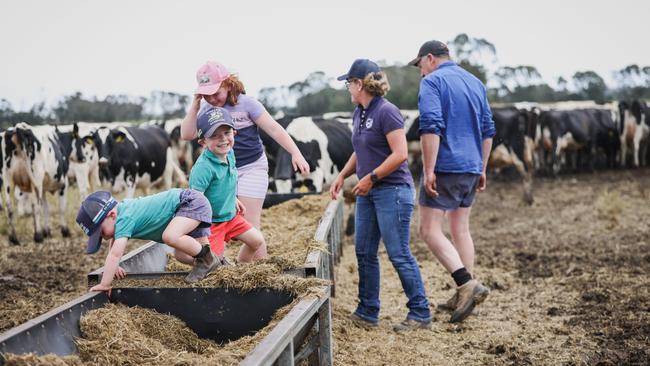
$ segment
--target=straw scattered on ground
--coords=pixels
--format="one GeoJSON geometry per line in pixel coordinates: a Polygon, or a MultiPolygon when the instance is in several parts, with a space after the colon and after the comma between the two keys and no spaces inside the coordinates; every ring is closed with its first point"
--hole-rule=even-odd
{"type": "MultiPolygon", "coordinates": [[[[183,276],[144,280],[127,279],[113,282],[113,288],[135,287],[164,288],[169,287],[228,288],[246,291],[258,288],[269,288],[288,291],[294,295],[294,302],[278,310],[269,325],[254,334],[220,346],[212,341],[198,338],[183,322],[172,316],[159,314],[151,310],[112,304],[88,313],[81,320],[82,337],[77,340],[80,355],[67,357],[24,355],[11,355],[6,365],[157,365],[166,364],[189,365],[218,364],[237,364],[266,336],[275,325],[300,299],[323,295],[321,288],[330,282],[315,278],[302,278],[283,273],[286,269],[301,268],[310,250],[325,250],[324,245],[313,239],[318,223],[329,201],[326,196],[308,196],[298,200],[291,200],[263,212],[263,230],[269,246],[269,258],[254,263],[220,267],[205,279],[193,285],[185,284],[183,276]]],[[[182,264],[170,257],[167,271],[188,271],[190,267],[182,264]]],[[[0,282],[12,284],[19,280],[12,277],[2,276],[0,282]]],[[[85,274],[91,270],[86,268],[78,277],[85,282],[85,274]]],[[[236,252],[238,245],[232,245],[230,250],[236,252]]]]}
{"type": "Polygon", "coordinates": [[[479,315],[469,317],[461,324],[448,324],[450,314],[432,309],[453,294],[453,281],[425,244],[416,236],[417,212],[412,222],[412,251],[418,260],[434,317],[432,330],[421,330],[406,334],[396,334],[391,327],[403,320],[407,312],[405,296],[399,280],[384,250],[381,251],[381,310],[379,328],[368,330],[359,328],[346,318],[357,305],[358,281],[356,258],[351,240],[344,247],[344,254],[337,270],[336,297],[333,301],[334,360],[336,365],[606,365],[647,365],[650,358],[650,287],[647,282],[650,271],[650,200],[646,191],[650,181],[650,170],[623,171],[617,170],[585,175],[560,176],[556,179],[535,179],[535,202],[531,207],[520,202],[521,182],[488,180],[488,191],[478,195],[472,211],[472,233],[477,249],[475,276],[493,290],[486,301],[478,307],[479,315]]]}

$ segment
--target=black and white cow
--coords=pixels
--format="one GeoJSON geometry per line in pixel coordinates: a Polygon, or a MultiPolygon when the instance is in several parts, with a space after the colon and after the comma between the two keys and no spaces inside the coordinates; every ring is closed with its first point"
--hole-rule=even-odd
{"type": "Polygon", "coordinates": [[[422,169],[422,160],[421,156],[422,154],[419,133],[419,110],[399,110],[404,118],[404,125],[407,143],[409,168],[414,177],[419,177],[422,169]]]}
{"type": "Polygon", "coordinates": [[[324,185],[329,184],[334,180],[352,154],[351,131],[346,123],[335,120],[328,120],[315,117],[298,117],[287,124],[286,129],[311,167],[309,177],[304,177],[294,172],[290,154],[283,149],[277,149],[273,174],[276,188],[278,193],[289,193],[293,191],[310,191],[321,192],[324,185]]]}
{"type": "Polygon", "coordinates": [[[80,198],[83,199],[91,192],[98,188],[100,184],[98,172],[98,154],[94,144],[92,133],[100,124],[94,123],[84,123],[82,122],[71,125],[59,125],[55,127],[57,131],[64,151],[67,155],[69,163],[68,176],[69,182],[76,182],[79,192],[80,198]]]}
{"type": "Polygon", "coordinates": [[[68,175],[68,154],[65,150],[60,138],[60,134],[53,126],[31,126],[26,123],[19,123],[13,128],[5,131],[1,144],[1,148],[3,152],[2,175],[5,180],[3,194],[5,201],[5,212],[7,216],[10,228],[9,239],[12,244],[19,244],[15,229],[12,199],[14,188],[18,187],[24,192],[30,192],[34,222],[34,242],[42,242],[43,238],[51,235],[49,227],[49,209],[45,195],[46,191],[59,195],[59,211],[61,230],[63,237],[69,236],[69,231],[65,219],[65,212],[67,200],[68,175]],[[40,224],[43,216],[44,224],[40,224]]]}
{"type": "MultiPolygon", "coordinates": [[[[277,191],[273,175],[275,170],[277,157],[280,150],[283,150],[279,144],[269,135],[263,130],[259,129],[260,138],[264,147],[265,153],[267,157],[269,169],[269,189],[272,191],[277,191]]],[[[287,115],[283,113],[274,116],[274,119],[286,130],[287,126],[298,116],[287,115]]]]}
{"type": "Polygon", "coordinates": [[[644,102],[637,100],[630,103],[623,101],[619,103],[620,121],[621,165],[626,167],[628,159],[628,151],[632,153],[632,160],[635,167],[645,166],[646,164],[648,145],[650,142],[650,122],[647,117],[648,113],[648,109],[644,102]]]}
{"type": "Polygon", "coordinates": [[[548,136],[550,145],[550,164],[553,174],[557,174],[566,160],[566,154],[572,154],[572,166],[574,170],[578,170],[578,159],[590,171],[594,170],[600,152],[605,152],[607,164],[612,165],[620,144],[616,139],[617,126],[608,110],[593,108],[588,109],[568,110],[554,110],[541,112],[540,122],[544,136],[548,136]]]}
{"type": "Polygon", "coordinates": [[[186,179],[178,164],[172,152],[170,139],[165,130],[157,126],[144,126],[142,127],[120,127],[112,129],[101,128],[94,132],[95,144],[99,152],[100,173],[109,181],[112,191],[116,193],[126,190],[126,197],[134,197],[136,187],[142,188],[148,194],[150,186],[162,183],[165,190],[171,188],[174,174],[182,184],[187,184],[186,179]]]}
{"type": "Polygon", "coordinates": [[[188,141],[181,138],[180,134],[180,130],[182,119],[171,119],[173,120],[157,121],[150,121],[144,125],[155,125],[164,129],[170,137],[171,146],[174,157],[183,171],[188,174],[191,170],[193,164],[196,160],[194,156],[200,155],[195,153],[195,147],[201,148],[197,143],[193,144],[193,141],[188,141]]]}
{"type": "Polygon", "coordinates": [[[532,185],[534,168],[534,148],[533,143],[535,139],[536,122],[535,113],[522,109],[514,107],[496,108],[492,108],[493,118],[495,123],[496,133],[493,139],[492,150],[488,163],[488,168],[499,170],[503,168],[513,166],[522,177],[524,190],[523,198],[526,203],[531,204],[533,203],[532,185]]]}
{"type": "MultiPolygon", "coordinates": [[[[4,186],[3,185],[3,179],[2,170],[1,168],[3,164],[4,158],[3,160],[3,155],[2,142],[4,138],[4,129],[0,127],[0,191],[2,191],[4,186]]],[[[3,209],[3,198],[0,198],[0,209],[3,209]]]]}

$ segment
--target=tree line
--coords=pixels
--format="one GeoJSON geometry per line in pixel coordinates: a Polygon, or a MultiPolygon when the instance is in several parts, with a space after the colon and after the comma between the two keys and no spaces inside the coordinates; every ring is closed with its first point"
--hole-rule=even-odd
{"type": "MultiPolygon", "coordinates": [[[[460,34],[447,43],[453,60],[488,85],[488,98],[492,103],[539,102],[551,102],[571,100],[591,100],[601,103],[613,100],[636,99],[650,99],[650,66],[629,65],[613,72],[614,85],[608,85],[602,77],[592,70],[576,71],[568,81],[562,77],[556,78],[554,86],[549,85],[543,78],[540,72],[533,65],[496,65],[497,52],[495,45],[485,39],[469,37],[465,34],[460,34]]],[[[322,72],[313,72],[305,80],[286,86],[265,88],[260,91],[260,99],[269,110],[304,115],[315,115],[334,111],[351,110],[349,95],[340,82],[336,82],[322,72]]],[[[419,70],[413,67],[404,65],[388,65],[379,63],[386,75],[392,88],[386,97],[401,109],[417,109],[417,99],[420,79],[419,70]]]]}
{"type": "MultiPolygon", "coordinates": [[[[448,43],[454,61],[487,84],[489,102],[510,103],[523,101],[538,102],[551,102],[569,100],[593,100],[597,102],[627,99],[650,99],[650,67],[631,64],[613,72],[614,85],[607,85],[604,79],[593,70],[576,71],[569,80],[559,76],[552,87],[548,84],[537,69],[531,65],[497,65],[497,47],[486,39],[471,37],[465,34],[459,34],[448,43]]],[[[56,122],[67,123],[78,121],[96,122],[129,121],[139,121],[151,119],[167,119],[183,117],[192,96],[166,91],[153,91],[149,97],[133,97],[125,95],[110,95],[102,99],[85,97],[79,92],[64,97],[54,106],[48,109],[43,102],[37,103],[28,111],[14,111],[8,101],[0,98],[0,122],[4,127],[23,121],[35,124],[56,122]]],[[[262,88],[257,96],[271,113],[282,111],[286,114],[316,115],[328,112],[351,110],[349,95],[340,82],[319,70],[308,75],[306,79],[282,86],[262,88]]],[[[386,98],[402,109],[417,109],[417,98],[420,79],[419,71],[413,67],[402,65],[391,65],[379,62],[385,72],[392,87],[386,98]]]]}
{"type": "Polygon", "coordinates": [[[65,96],[53,107],[47,109],[44,102],[36,103],[29,111],[14,111],[8,101],[0,98],[0,126],[7,127],[23,121],[32,124],[55,123],[69,123],[81,121],[88,122],[141,121],[154,119],[165,120],[184,117],[190,96],[166,91],[154,91],[147,97],[133,97],[126,95],[109,95],[102,99],[94,97],[86,97],[80,92],[65,96]]]}

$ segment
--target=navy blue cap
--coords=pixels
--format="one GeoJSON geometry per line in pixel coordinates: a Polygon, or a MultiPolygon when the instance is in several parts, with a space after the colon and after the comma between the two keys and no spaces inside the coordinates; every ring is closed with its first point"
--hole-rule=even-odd
{"type": "Polygon", "coordinates": [[[87,254],[93,254],[99,250],[102,241],[100,226],[106,216],[117,204],[117,202],[108,191],[97,191],[86,197],[82,203],[77,215],[76,221],[85,233],[89,237],[87,245],[87,254]]]}
{"type": "Polygon", "coordinates": [[[431,54],[435,56],[449,55],[449,50],[446,44],[442,42],[436,40],[432,40],[424,43],[420,48],[416,57],[408,63],[408,65],[417,67],[422,57],[426,56],[427,54],[431,54]]]}
{"type": "Polygon", "coordinates": [[[379,72],[380,70],[379,66],[375,63],[367,59],[356,59],[353,63],[347,73],[338,77],[337,80],[341,81],[350,79],[351,78],[359,79],[363,79],[369,74],[375,72],[379,72]]]}
{"type": "Polygon", "coordinates": [[[219,107],[209,107],[211,108],[206,108],[200,112],[197,118],[197,138],[206,138],[212,136],[218,127],[225,125],[229,126],[235,130],[235,126],[233,120],[230,114],[226,109],[219,107]]]}

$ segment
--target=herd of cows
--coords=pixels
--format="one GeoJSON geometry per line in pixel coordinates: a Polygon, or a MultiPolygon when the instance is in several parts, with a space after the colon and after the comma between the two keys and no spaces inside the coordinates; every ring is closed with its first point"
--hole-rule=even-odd
{"type": "MultiPolygon", "coordinates": [[[[0,182],[11,243],[19,244],[15,226],[16,205],[13,201],[29,203],[34,219],[34,241],[40,242],[49,234],[49,210],[45,194],[49,192],[59,196],[59,216],[62,236],[70,235],[64,216],[69,183],[75,181],[81,197],[101,187],[133,197],[137,188],[142,188],[146,195],[151,186],[159,184],[165,189],[186,184],[187,175],[200,152],[198,143],[180,140],[180,119],[136,125],[128,123],[75,123],[71,125],[30,125],[22,122],[6,130],[0,130],[0,159],[2,166],[0,182]]],[[[633,165],[638,168],[648,163],[648,145],[650,141],[649,112],[645,102],[636,100],[599,105],[592,102],[566,102],[554,104],[523,103],[506,106],[492,106],[497,132],[488,166],[495,171],[512,166],[521,175],[524,185],[524,200],[533,203],[532,183],[535,174],[555,175],[563,171],[588,170],[633,165]]],[[[352,153],[350,113],[341,112],[314,117],[277,116],[277,120],[293,138],[310,166],[310,174],[306,178],[293,172],[290,155],[261,130],[261,136],[269,162],[270,191],[281,193],[320,191],[335,178],[352,153]]],[[[403,111],[409,150],[410,165],[416,176],[421,163],[418,132],[419,122],[417,111],[403,111]]]]}

